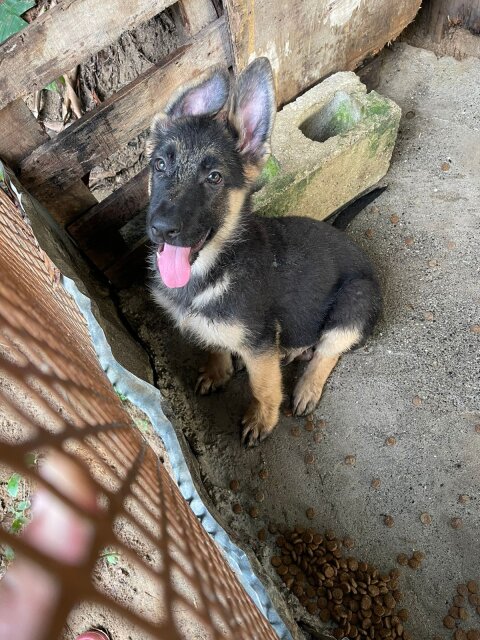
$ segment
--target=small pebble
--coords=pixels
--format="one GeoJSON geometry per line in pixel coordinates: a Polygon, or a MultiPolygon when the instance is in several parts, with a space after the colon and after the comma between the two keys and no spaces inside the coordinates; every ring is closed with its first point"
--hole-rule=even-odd
{"type": "Polygon", "coordinates": [[[235,480],[231,480],[229,486],[231,490],[231,491],[235,492],[235,493],[239,491],[240,487],[240,483],[238,480],[234,479],[235,480]]]}
{"type": "Polygon", "coordinates": [[[475,427],[475,432],[480,434],[480,423],[478,424],[476,424],[475,427]]]}
{"type": "Polygon", "coordinates": [[[254,496],[256,501],[259,502],[263,502],[265,498],[265,494],[261,491],[257,491],[254,496]]]}
{"type": "Polygon", "coordinates": [[[399,222],[399,218],[398,215],[394,214],[390,216],[390,222],[393,224],[397,224],[399,222]]]}
{"type": "Polygon", "coordinates": [[[264,468],[260,470],[258,474],[259,478],[263,480],[267,479],[269,477],[269,473],[267,469],[264,468]]]}
{"type": "Polygon", "coordinates": [[[415,407],[419,407],[422,403],[422,402],[421,398],[417,395],[412,398],[412,402],[415,407]]]}
{"type": "Polygon", "coordinates": [[[305,456],[305,463],[308,464],[313,464],[313,463],[315,459],[313,454],[309,452],[305,456]]]}
{"type": "Polygon", "coordinates": [[[374,232],[372,228],[367,228],[365,232],[365,236],[368,238],[372,238],[374,236],[374,232]]]}
{"type": "Polygon", "coordinates": [[[445,172],[450,170],[450,163],[446,162],[443,162],[441,165],[441,170],[445,172]]]}
{"type": "Polygon", "coordinates": [[[447,244],[447,249],[452,250],[456,247],[456,243],[453,241],[448,241],[447,244]]]}
{"type": "Polygon", "coordinates": [[[259,516],[259,511],[258,507],[254,506],[252,506],[249,510],[249,512],[248,512],[250,516],[251,517],[255,519],[256,518],[259,516]]]}
{"type": "Polygon", "coordinates": [[[313,519],[315,516],[315,511],[312,507],[308,507],[306,511],[306,515],[308,519],[313,519]]]}
{"type": "Polygon", "coordinates": [[[434,315],[432,312],[428,311],[424,313],[424,320],[429,322],[434,320],[434,315]]]}
{"type": "Polygon", "coordinates": [[[394,526],[394,518],[390,515],[386,515],[384,518],[384,524],[388,527],[390,528],[394,526]]]}
{"type": "Polygon", "coordinates": [[[405,117],[405,118],[409,120],[414,118],[416,114],[414,110],[410,110],[406,112],[405,117]]]}
{"type": "Polygon", "coordinates": [[[345,464],[351,466],[355,465],[356,461],[356,456],[354,455],[347,455],[344,460],[345,464]]]}
{"type": "Polygon", "coordinates": [[[235,503],[232,507],[233,512],[236,514],[240,514],[242,511],[243,510],[241,505],[239,503],[235,503]]]}
{"type": "Polygon", "coordinates": [[[439,264],[438,260],[434,259],[432,259],[428,261],[428,266],[432,268],[434,268],[438,266],[439,264]]]}
{"type": "Polygon", "coordinates": [[[393,446],[397,444],[397,441],[395,437],[393,436],[388,436],[385,441],[385,445],[389,446],[393,446]]]}
{"type": "Polygon", "coordinates": [[[450,523],[451,527],[455,529],[459,529],[463,526],[463,522],[461,518],[455,517],[451,519],[450,523]]]}
{"type": "Polygon", "coordinates": [[[257,537],[259,541],[263,542],[266,540],[267,534],[265,528],[263,528],[259,530],[257,534],[257,537]]]}
{"type": "Polygon", "coordinates": [[[301,432],[299,427],[297,426],[295,426],[291,428],[290,432],[293,437],[299,437],[301,432]]]}
{"type": "Polygon", "coordinates": [[[371,487],[374,489],[379,489],[381,485],[381,480],[378,478],[373,478],[371,482],[371,487]]]}
{"type": "Polygon", "coordinates": [[[480,333],[480,325],[472,325],[470,328],[470,332],[474,334],[479,335],[480,333]]]}
{"type": "Polygon", "coordinates": [[[423,512],[420,516],[420,520],[423,525],[430,525],[432,522],[432,518],[430,514],[426,512],[423,512]]]}
{"type": "Polygon", "coordinates": [[[414,243],[414,238],[409,236],[404,239],[405,246],[412,246],[414,243]]]}
{"type": "Polygon", "coordinates": [[[459,503],[464,505],[469,503],[470,501],[470,496],[469,496],[465,494],[460,494],[458,500],[459,503]]]}

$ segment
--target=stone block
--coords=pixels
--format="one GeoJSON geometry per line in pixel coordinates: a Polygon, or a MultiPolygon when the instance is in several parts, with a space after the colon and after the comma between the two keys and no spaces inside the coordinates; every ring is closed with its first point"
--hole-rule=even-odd
{"type": "Polygon", "coordinates": [[[369,92],[353,72],[340,72],[328,78],[285,107],[277,115],[272,138],[272,155],[260,177],[262,186],[254,195],[254,208],[256,212],[266,216],[304,215],[322,220],[375,185],[387,172],[397,134],[401,111],[395,103],[373,91],[369,92]]]}

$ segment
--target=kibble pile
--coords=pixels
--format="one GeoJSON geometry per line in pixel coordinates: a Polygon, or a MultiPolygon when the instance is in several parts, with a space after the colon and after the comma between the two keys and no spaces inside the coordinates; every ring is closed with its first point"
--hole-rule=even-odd
{"type": "Polygon", "coordinates": [[[271,563],[284,583],[312,615],[317,615],[325,624],[331,621],[339,625],[332,631],[335,637],[383,639],[401,638],[411,640],[411,634],[403,627],[408,617],[406,609],[396,610],[402,596],[398,588],[399,570],[394,568],[389,574],[382,574],[370,564],[358,561],[353,557],[343,557],[342,545],[331,530],[322,535],[309,528],[297,527],[290,531],[285,530],[275,541],[281,552],[271,558],[271,563]]]}

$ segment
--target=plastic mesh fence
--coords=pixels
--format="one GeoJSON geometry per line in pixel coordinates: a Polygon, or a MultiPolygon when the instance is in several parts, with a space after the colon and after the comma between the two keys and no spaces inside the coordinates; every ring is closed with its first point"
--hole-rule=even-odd
{"type": "Polygon", "coordinates": [[[75,304],[59,282],[58,271],[41,249],[15,203],[0,188],[0,414],[20,425],[15,437],[0,432],[0,461],[47,489],[88,521],[93,532],[87,553],[79,560],[70,564],[60,561],[23,538],[0,528],[0,540],[48,571],[59,587],[60,599],[40,639],[60,637],[68,614],[81,601],[104,606],[143,630],[139,636],[167,639],[185,639],[186,619],[193,621],[201,638],[276,639],[276,635],[245,592],[215,544],[205,532],[155,454],[135,428],[99,364],[84,321],[75,304]],[[93,573],[104,548],[113,548],[133,562],[158,602],[154,612],[122,602],[93,579],[93,573]],[[55,452],[87,472],[95,492],[96,509],[86,510],[26,464],[26,455],[33,451],[55,452]]]}

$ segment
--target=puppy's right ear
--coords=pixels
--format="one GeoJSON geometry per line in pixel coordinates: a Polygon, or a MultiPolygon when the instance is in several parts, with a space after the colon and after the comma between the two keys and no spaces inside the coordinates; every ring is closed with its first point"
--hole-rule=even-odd
{"type": "Polygon", "coordinates": [[[184,116],[214,116],[222,109],[226,102],[229,94],[230,84],[230,79],[227,70],[221,67],[214,67],[204,74],[203,74],[191,84],[181,87],[170,100],[164,109],[165,116],[173,119],[184,116]]]}

